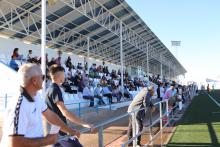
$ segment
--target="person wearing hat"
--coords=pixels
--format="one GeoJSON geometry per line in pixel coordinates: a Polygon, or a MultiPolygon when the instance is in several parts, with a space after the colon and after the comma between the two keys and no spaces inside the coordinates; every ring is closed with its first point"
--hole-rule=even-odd
{"type": "MultiPolygon", "coordinates": [[[[152,105],[151,99],[154,94],[154,90],[155,91],[153,86],[151,86],[147,88],[144,88],[136,95],[131,103],[128,108],[128,113],[133,111],[135,110],[139,110],[136,114],[135,120],[136,124],[136,133],[138,133],[142,131],[143,129],[143,121],[145,117],[146,112],[145,112],[145,109],[151,109],[153,108],[153,103],[152,105]],[[139,109],[143,109],[144,110],[141,110],[139,109]]],[[[129,118],[129,123],[128,130],[127,134],[129,139],[133,138],[132,137],[132,115],[135,115],[132,112],[129,118]]],[[[141,137],[140,135],[137,139],[137,145],[141,145],[141,137]]]]}

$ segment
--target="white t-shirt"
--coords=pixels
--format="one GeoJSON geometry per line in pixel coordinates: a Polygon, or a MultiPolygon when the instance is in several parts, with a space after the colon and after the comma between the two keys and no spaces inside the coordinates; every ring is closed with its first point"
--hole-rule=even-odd
{"type": "Polygon", "coordinates": [[[3,134],[0,146],[3,147],[7,147],[8,145],[8,136],[11,135],[21,135],[27,138],[36,138],[43,137],[42,113],[43,112],[47,110],[47,106],[43,100],[42,99],[39,93],[34,97],[34,101],[30,101],[30,96],[25,92],[24,92],[15,100],[9,105],[6,111],[3,127],[3,134]]]}

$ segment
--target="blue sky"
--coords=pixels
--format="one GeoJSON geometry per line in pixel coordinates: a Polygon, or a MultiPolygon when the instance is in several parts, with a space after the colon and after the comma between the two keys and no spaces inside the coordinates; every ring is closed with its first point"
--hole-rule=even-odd
{"type": "Polygon", "coordinates": [[[200,81],[207,77],[212,77],[216,78],[218,75],[220,78],[220,0],[126,0],[129,5],[133,8],[151,29],[174,54],[177,54],[171,46],[171,40],[181,40],[181,47],[178,48],[178,58],[182,64],[188,72],[186,77],[190,79],[195,79],[196,81],[200,81]]]}

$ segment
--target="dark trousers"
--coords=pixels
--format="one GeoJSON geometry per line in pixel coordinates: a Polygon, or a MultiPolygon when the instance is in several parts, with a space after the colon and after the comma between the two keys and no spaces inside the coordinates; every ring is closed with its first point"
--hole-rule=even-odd
{"type": "MultiPolygon", "coordinates": [[[[138,133],[142,131],[143,129],[143,120],[145,116],[145,114],[144,109],[143,111],[139,111],[136,116],[135,120],[137,127],[136,125],[136,130],[138,133]]],[[[132,116],[130,116],[129,119],[129,124],[127,134],[129,139],[131,139],[133,137],[132,134],[133,133],[132,130],[133,132],[132,127],[133,127],[132,124],[132,116]]],[[[141,136],[142,135],[138,136],[137,140],[137,144],[140,144],[141,140],[141,136]]]]}
{"type": "Polygon", "coordinates": [[[102,95],[106,97],[109,98],[109,103],[113,103],[112,100],[112,94],[108,93],[110,94],[106,94],[102,95]]]}
{"type": "Polygon", "coordinates": [[[100,105],[105,104],[103,100],[102,101],[102,96],[95,95],[94,97],[99,99],[98,105],[99,104],[100,105]]]}
{"type": "Polygon", "coordinates": [[[89,99],[90,101],[90,106],[89,104],[90,107],[94,106],[94,97],[92,96],[83,96],[84,99],[89,99]]]}

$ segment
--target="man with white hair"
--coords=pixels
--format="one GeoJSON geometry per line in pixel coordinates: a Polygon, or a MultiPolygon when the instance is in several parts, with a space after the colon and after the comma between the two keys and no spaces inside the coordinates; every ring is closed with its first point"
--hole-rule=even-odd
{"type": "MultiPolygon", "coordinates": [[[[145,109],[142,108],[150,109],[150,111],[152,107],[153,109],[153,105],[151,101],[151,98],[154,94],[154,88],[155,87],[151,86],[147,88],[144,88],[136,95],[131,103],[128,108],[128,112],[131,112],[135,110],[139,110],[141,111],[137,111],[136,114],[135,120],[134,120],[136,124],[136,133],[138,133],[142,131],[143,129],[143,121],[145,117],[145,109]],[[142,109],[144,110],[141,110],[142,109]]],[[[132,115],[135,116],[133,112],[129,118],[129,123],[128,130],[127,135],[128,133],[128,137],[130,140],[133,136],[132,135],[132,115]]],[[[137,139],[137,145],[141,145],[141,137],[140,135],[137,139]]]]}
{"type": "Polygon", "coordinates": [[[41,74],[43,73],[38,65],[29,63],[30,64],[25,64],[21,66],[18,72],[18,75],[20,79],[20,89],[17,95],[14,97],[12,102],[7,109],[3,129],[3,135],[0,146],[3,147],[35,147],[44,146],[56,143],[57,139],[57,134],[49,134],[45,137],[43,133],[42,116],[50,122],[50,123],[60,127],[62,131],[66,132],[70,135],[77,135],[79,138],[79,132],[68,127],[56,114],[49,110],[47,106],[38,93],[37,94],[38,90],[42,89],[42,83],[45,76],[41,74]]]}

